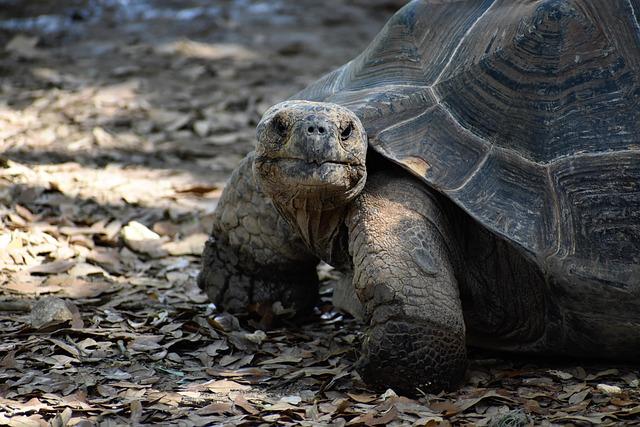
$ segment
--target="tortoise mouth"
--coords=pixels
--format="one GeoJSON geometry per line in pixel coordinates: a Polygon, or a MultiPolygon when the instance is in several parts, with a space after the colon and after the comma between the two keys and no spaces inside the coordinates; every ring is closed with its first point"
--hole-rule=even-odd
{"type": "Polygon", "coordinates": [[[276,202],[280,204],[301,203],[309,203],[314,206],[340,205],[351,199],[354,192],[359,192],[366,177],[366,166],[342,160],[312,160],[293,157],[268,158],[256,157],[254,165],[256,176],[265,192],[276,202]]]}
{"type": "Polygon", "coordinates": [[[362,167],[363,165],[359,163],[351,161],[329,159],[325,160],[307,159],[296,157],[281,157],[272,161],[289,162],[296,163],[300,166],[315,167],[320,167],[324,165],[332,165],[350,167],[362,167]]]}
{"type": "Polygon", "coordinates": [[[315,187],[346,191],[357,184],[364,174],[365,167],[360,164],[342,160],[313,160],[294,157],[283,157],[274,159],[261,159],[257,161],[258,168],[261,172],[262,178],[276,185],[282,185],[284,189],[289,186],[292,191],[297,187],[315,187]]]}

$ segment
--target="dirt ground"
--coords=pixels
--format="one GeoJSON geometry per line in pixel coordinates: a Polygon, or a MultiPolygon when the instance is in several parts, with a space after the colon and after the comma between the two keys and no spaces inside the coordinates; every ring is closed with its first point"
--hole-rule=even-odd
{"type": "Polygon", "coordinates": [[[401,1],[294,0],[182,0],[0,0],[0,426],[128,425],[416,425],[640,425],[640,393],[637,367],[578,361],[537,360],[474,352],[466,384],[458,393],[426,394],[416,399],[368,390],[353,368],[361,335],[357,323],[333,311],[330,302],[331,285],[337,274],[325,268],[322,301],[306,322],[235,316],[217,312],[195,284],[200,254],[224,180],[254,144],[254,128],[263,111],[357,54],[371,40],[401,1]]]}

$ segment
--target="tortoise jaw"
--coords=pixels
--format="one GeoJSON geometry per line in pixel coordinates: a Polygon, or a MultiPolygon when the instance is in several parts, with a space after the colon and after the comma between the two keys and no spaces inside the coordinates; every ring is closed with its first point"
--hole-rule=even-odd
{"type": "Polygon", "coordinates": [[[297,157],[283,157],[278,160],[284,161],[288,161],[297,162],[308,165],[308,167],[312,168],[316,168],[320,167],[324,165],[332,165],[350,167],[363,167],[362,163],[346,160],[330,159],[322,160],[312,159],[308,159],[297,157]]]}
{"type": "Polygon", "coordinates": [[[263,189],[277,205],[304,206],[316,210],[324,210],[347,204],[360,192],[366,179],[366,166],[359,164],[354,164],[350,162],[329,160],[321,161],[296,158],[281,158],[273,159],[261,157],[256,157],[254,164],[254,169],[263,189]]]}

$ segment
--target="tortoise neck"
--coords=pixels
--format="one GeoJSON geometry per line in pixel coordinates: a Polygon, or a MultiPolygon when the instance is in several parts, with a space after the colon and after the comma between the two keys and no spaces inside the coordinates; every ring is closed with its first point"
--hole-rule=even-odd
{"type": "Polygon", "coordinates": [[[298,233],[299,235],[314,253],[324,261],[332,265],[339,261],[337,258],[342,258],[341,238],[344,230],[344,220],[348,205],[344,205],[320,210],[316,209],[288,206],[282,206],[274,203],[281,214],[298,233]]]}

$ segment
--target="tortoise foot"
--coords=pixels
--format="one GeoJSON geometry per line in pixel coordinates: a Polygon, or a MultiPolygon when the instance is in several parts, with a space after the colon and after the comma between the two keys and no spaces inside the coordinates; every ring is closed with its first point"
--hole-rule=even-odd
{"type": "Polygon", "coordinates": [[[408,321],[393,320],[375,325],[370,328],[363,343],[361,358],[358,362],[358,371],[366,383],[378,389],[392,388],[396,392],[408,395],[416,395],[422,392],[439,392],[443,390],[452,390],[458,387],[464,378],[467,364],[464,338],[446,330],[440,326],[427,323],[412,323],[408,321]]]}

